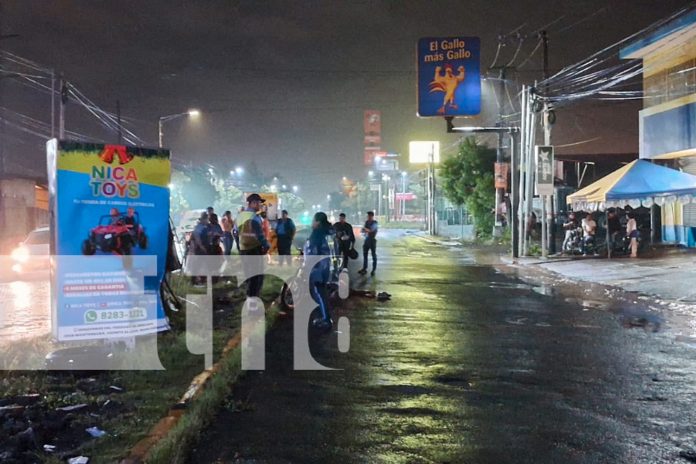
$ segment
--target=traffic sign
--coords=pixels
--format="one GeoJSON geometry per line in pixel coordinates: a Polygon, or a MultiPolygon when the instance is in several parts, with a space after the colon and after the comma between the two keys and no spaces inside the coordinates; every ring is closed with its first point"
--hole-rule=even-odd
{"type": "Polygon", "coordinates": [[[536,146],[536,183],[537,193],[540,195],[554,195],[554,172],[553,168],[554,162],[554,146],[536,146]]]}

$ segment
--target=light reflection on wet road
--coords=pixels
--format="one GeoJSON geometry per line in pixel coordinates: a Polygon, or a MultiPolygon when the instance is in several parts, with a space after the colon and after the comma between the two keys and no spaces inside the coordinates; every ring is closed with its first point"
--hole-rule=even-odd
{"type": "Polygon", "coordinates": [[[5,272],[0,275],[0,345],[23,339],[27,339],[42,336],[50,333],[50,286],[48,272],[36,272],[18,278],[9,272],[5,272]]]}
{"type": "Polygon", "coordinates": [[[696,445],[695,416],[696,373],[693,348],[673,340],[675,336],[651,330],[627,329],[620,316],[600,306],[585,307],[578,301],[510,279],[488,266],[475,265],[470,256],[405,236],[380,242],[382,263],[375,288],[393,294],[392,301],[382,303],[354,298],[350,308],[339,312],[351,319],[351,351],[345,355],[337,352],[335,335],[323,338],[313,346],[316,357],[325,365],[343,369],[335,372],[292,372],[291,320],[283,321],[268,337],[267,371],[250,373],[234,388],[233,397],[193,455],[192,462],[229,462],[237,456],[258,462],[481,463],[679,462],[679,452],[696,445]]]}

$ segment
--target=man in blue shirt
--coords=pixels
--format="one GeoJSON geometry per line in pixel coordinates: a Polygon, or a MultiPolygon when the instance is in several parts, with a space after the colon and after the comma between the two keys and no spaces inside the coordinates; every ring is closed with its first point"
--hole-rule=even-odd
{"type": "Polygon", "coordinates": [[[367,274],[368,258],[368,253],[371,252],[372,256],[372,270],[371,275],[374,276],[376,271],[377,263],[376,247],[377,243],[376,238],[378,230],[378,223],[374,218],[374,212],[370,211],[367,214],[367,219],[362,229],[362,234],[364,238],[363,249],[363,268],[358,272],[361,274],[367,274]]]}
{"type": "MultiPolygon", "coordinates": [[[[240,254],[247,256],[261,256],[266,254],[269,250],[270,246],[263,232],[262,218],[257,214],[261,208],[261,204],[265,202],[258,194],[254,193],[246,198],[248,206],[244,211],[239,214],[237,221],[240,249],[240,254]]],[[[246,273],[252,276],[247,279],[247,297],[259,297],[264,280],[263,269],[263,260],[259,259],[243,259],[243,263],[246,273]]]]}
{"type": "Polygon", "coordinates": [[[291,265],[292,256],[292,244],[296,231],[296,227],[293,221],[289,216],[287,210],[282,210],[281,217],[276,223],[275,230],[277,238],[279,259],[280,265],[282,265],[286,262],[291,265]]]}

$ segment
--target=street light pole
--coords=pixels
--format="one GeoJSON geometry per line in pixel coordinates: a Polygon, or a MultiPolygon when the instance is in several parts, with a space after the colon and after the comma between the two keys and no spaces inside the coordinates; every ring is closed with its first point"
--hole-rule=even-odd
{"type": "Polygon", "coordinates": [[[191,109],[186,112],[162,116],[158,120],[158,144],[159,148],[163,148],[163,123],[175,119],[185,116],[196,117],[200,115],[200,111],[196,109],[191,109]]]}
{"type": "Polygon", "coordinates": [[[159,148],[163,148],[163,119],[161,116],[158,121],[158,146],[159,148]]]}

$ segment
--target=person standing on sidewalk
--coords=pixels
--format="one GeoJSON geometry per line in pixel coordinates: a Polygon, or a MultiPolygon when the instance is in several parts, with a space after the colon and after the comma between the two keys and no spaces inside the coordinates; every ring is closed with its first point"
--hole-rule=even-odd
{"type": "Polygon", "coordinates": [[[370,210],[367,214],[367,219],[361,231],[364,238],[363,249],[363,267],[359,272],[359,274],[367,274],[368,258],[368,253],[372,253],[372,268],[371,275],[374,276],[376,271],[377,263],[376,247],[377,245],[376,237],[378,232],[378,223],[374,218],[374,212],[370,210]]]}
{"type": "Polygon", "coordinates": [[[631,211],[628,215],[628,220],[626,226],[626,231],[627,235],[630,239],[631,258],[637,258],[638,248],[638,240],[640,236],[640,233],[637,226],[637,222],[635,218],[635,213],[631,211]]]}
{"type": "Polygon", "coordinates": [[[296,227],[293,220],[290,218],[287,210],[282,210],[280,219],[276,223],[275,229],[277,240],[277,245],[279,257],[279,264],[282,265],[286,262],[291,265],[292,255],[292,244],[296,231],[296,227]]]}
{"type": "Polygon", "coordinates": [[[343,257],[341,269],[347,268],[350,259],[349,255],[354,246],[356,239],[353,230],[353,226],[347,222],[345,213],[339,213],[339,221],[334,224],[334,228],[338,242],[339,251],[343,257]]]}
{"type": "Polygon", "coordinates": [[[234,242],[233,237],[234,221],[231,214],[230,210],[225,211],[221,220],[221,225],[223,232],[223,236],[224,254],[228,256],[231,255],[233,243],[234,242]]]}
{"type": "MultiPolygon", "coordinates": [[[[246,198],[248,207],[238,216],[237,222],[239,231],[240,249],[241,255],[250,257],[255,256],[264,256],[268,251],[270,246],[263,231],[262,219],[258,214],[262,204],[265,200],[261,198],[259,194],[253,193],[246,198]]],[[[247,280],[247,297],[260,297],[260,295],[264,280],[263,270],[263,262],[262,258],[243,258],[243,266],[246,274],[250,276],[247,280]]]]}

